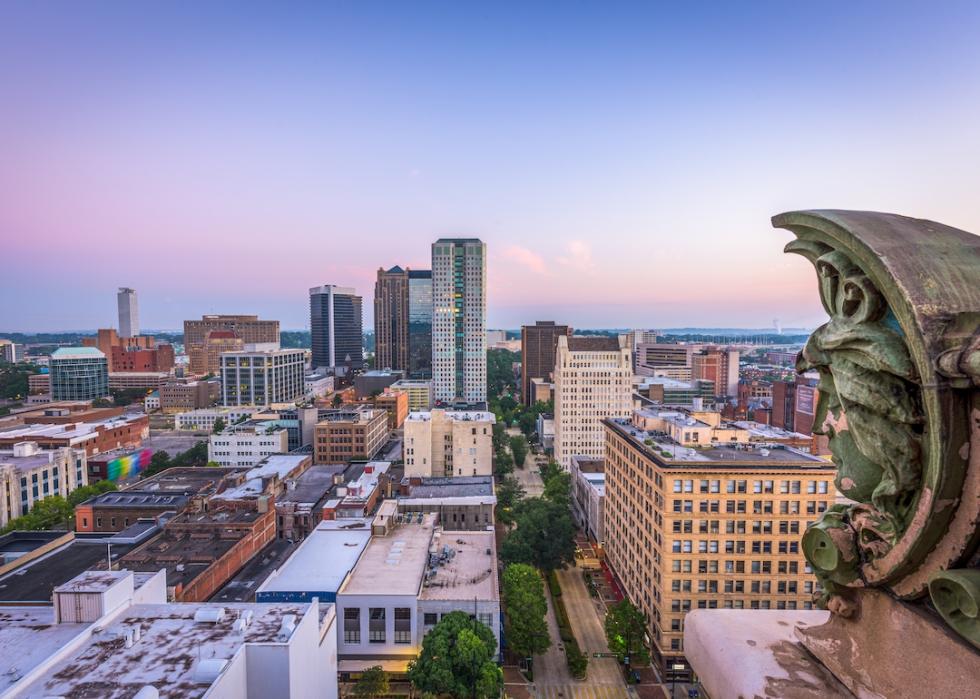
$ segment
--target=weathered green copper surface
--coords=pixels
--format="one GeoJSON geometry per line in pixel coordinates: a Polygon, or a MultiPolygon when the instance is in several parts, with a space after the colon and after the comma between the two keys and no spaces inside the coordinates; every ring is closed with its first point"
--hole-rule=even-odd
{"type": "Polygon", "coordinates": [[[947,622],[961,635],[975,645],[980,647],[980,570],[949,570],[936,573],[929,583],[930,594],[936,608],[947,622]]]}
{"type": "Polygon", "coordinates": [[[970,472],[971,407],[980,375],[980,237],[935,222],[873,212],[807,211],[776,215],[773,225],[791,230],[797,237],[785,250],[805,256],[816,268],[820,298],[831,319],[812,334],[798,360],[798,371],[816,370],[820,376],[814,431],[826,435],[838,471],[837,488],[855,503],[831,508],[804,534],[803,550],[825,588],[824,603],[838,609],[831,599],[845,589],[882,585],[904,599],[924,595],[929,582],[938,571],[968,566],[977,547],[977,466],[970,472]]]}

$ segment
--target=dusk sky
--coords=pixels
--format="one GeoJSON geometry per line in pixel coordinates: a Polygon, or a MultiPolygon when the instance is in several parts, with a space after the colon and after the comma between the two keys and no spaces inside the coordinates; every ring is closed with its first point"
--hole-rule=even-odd
{"type": "Polygon", "coordinates": [[[489,327],[509,327],[548,318],[582,327],[724,327],[813,326],[823,321],[810,264],[781,250],[791,235],[770,228],[770,215],[799,208],[844,208],[892,211],[980,231],[980,3],[756,3],[593,3],[318,3],[316,8],[204,3],[29,2],[0,3],[0,331],[72,330],[116,325],[115,288],[137,288],[143,328],[179,328],[182,320],[206,313],[257,313],[293,330],[308,327],[308,287],[328,283],[355,286],[365,299],[365,329],[372,328],[373,281],[378,266],[429,267],[430,242],[441,236],[480,236],[489,251],[489,327]]]}

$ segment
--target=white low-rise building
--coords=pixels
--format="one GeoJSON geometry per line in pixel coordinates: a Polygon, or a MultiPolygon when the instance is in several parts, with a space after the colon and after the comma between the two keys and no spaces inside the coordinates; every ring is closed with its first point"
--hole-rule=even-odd
{"type": "Polygon", "coordinates": [[[571,466],[572,509],[578,523],[594,541],[600,544],[604,541],[604,509],[605,485],[604,460],[573,455],[571,466]]]}
{"type": "Polygon", "coordinates": [[[179,413],[175,417],[175,430],[190,431],[211,432],[215,422],[220,417],[226,425],[231,425],[249,417],[260,410],[254,407],[243,406],[241,407],[227,408],[221,407],[200,409],[179,413]]]}
{"type": "Polygon", "coordinates": [[[392,508],[386,516],[379,512],[372,525],[373,536],[337,593],[339,670],[343,673],[359,672],[383,659],[388,661],[386,669],[397,674],[403,673],[420,651],[423,637],[446,613],[463,610],[491,628],[499,644],[499,596],[494,531],[447,531],[435,527],[435,514],[395,515],[392,508]]]}
{"type": "Polygon", "coordinates": [[[277,454],[286,454],[289,450],[287,429],[278,426],[273,422],[260,422],[256,423],[245,423],[228,427],[223,432],[209,436],[208,451],[208,459],[226,467],[254,466],[268,457],[277,454]]]}
{"type": "Polygon", "coordinates": [[[483,411],[450,411],[435,409],[431,411],[410,413],[404,424],[404,460],[406,477],[423,477],[483,476],[492,474],[492,428],[495,423],[494,413],[483,411]]]}
{"type": "Polygon", "coordinates": [[[167,696],[216,699],[334,699],[338,696],[335,606],[316,602],[260,604],[167,603],[165,572],[139,573],[124,571],[87,571],[54,590],[54,606],[20,606],[0,607],[5,622],[0,625],[0,657],[4,657],[5,671],[0,674],[0,696],[24,698],[87,696],[146,699],[167,696]]]}

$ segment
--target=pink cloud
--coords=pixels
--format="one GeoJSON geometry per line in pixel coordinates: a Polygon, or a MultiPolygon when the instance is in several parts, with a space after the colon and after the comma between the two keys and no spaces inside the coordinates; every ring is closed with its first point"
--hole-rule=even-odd
{"type": "Polygon", "coordinates": [[[588,273],[593,273],[595,268],[595,263],[593,259],[591,247],[588,243],[580,240],[572,240],[566,246],[566,254],[558,258],[558,262],[579,272],[588,273]]]}
{"type": "Polygon", "coordinates": [[[543,275],[550,274],[543,258],[536,253],[526,248],[516,245],[512,245],[505,249],[503,255],[504,257],[524,266],[537,273],[543,275]]]}

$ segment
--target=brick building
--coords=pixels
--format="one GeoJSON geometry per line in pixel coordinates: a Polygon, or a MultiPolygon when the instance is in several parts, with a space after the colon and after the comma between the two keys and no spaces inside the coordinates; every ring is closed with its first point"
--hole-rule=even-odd
{"type": "Polygon", "coordinates": [[[409,394],[405,391],[398,391],[386,390],[374,399],[374,407],[386,410],[388,414],[388,426],[391,431],[402,427],[409,413],[409,394]]]}
{"type": "Polygon", "coordinates": [[[320,420],[315,427],[314,438],[315,464],[333,464],[358,460],[369,460],[379,452],[388,439],[388,414],[386,410],[365,408],[322,411],[320,420]]]}

